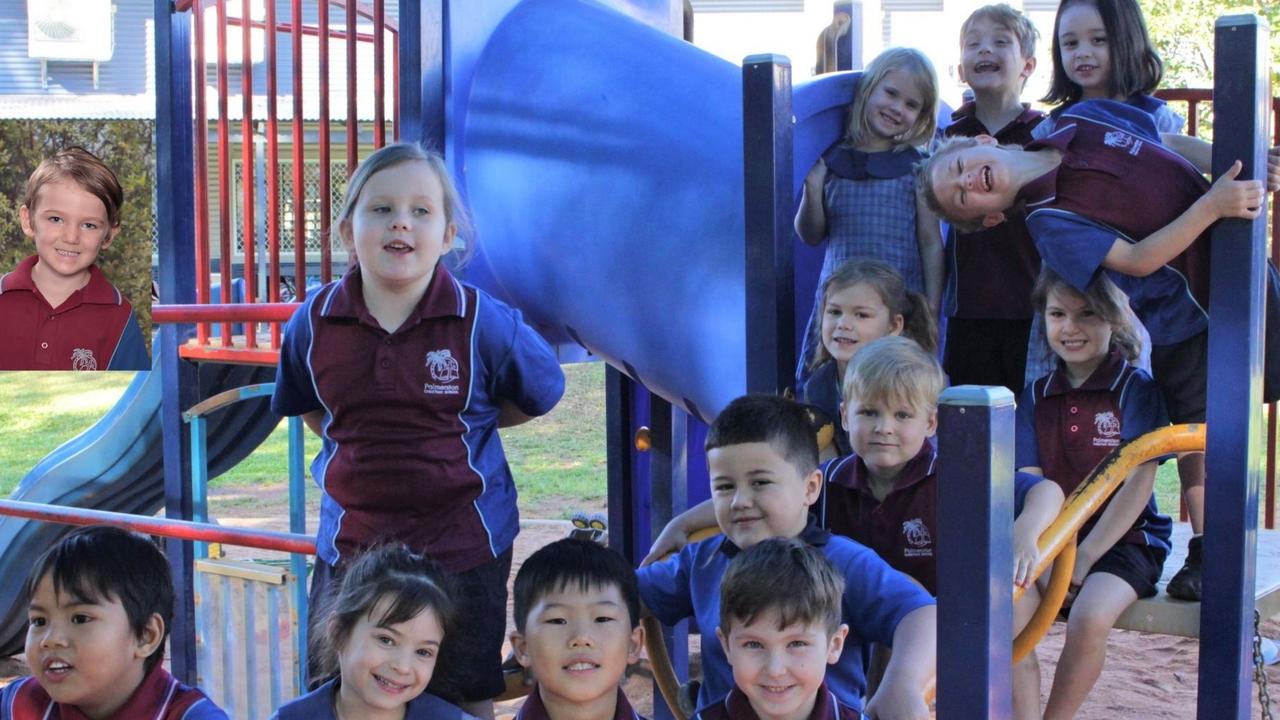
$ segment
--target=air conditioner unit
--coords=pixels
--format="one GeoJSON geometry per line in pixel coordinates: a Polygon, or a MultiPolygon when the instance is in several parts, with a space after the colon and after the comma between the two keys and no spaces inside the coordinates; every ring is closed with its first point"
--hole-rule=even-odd
{"type": "Polygon", "coordinates": [[[28,57],[34,59],[58,61],[101,62],[112,59],[114,47],[114,8],[111,0],[27,0],[28,36],[28,57]]]}

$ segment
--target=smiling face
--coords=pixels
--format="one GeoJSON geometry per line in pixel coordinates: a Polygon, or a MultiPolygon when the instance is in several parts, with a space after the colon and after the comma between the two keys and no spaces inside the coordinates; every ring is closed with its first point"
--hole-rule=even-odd
{"type": "Polygon", "coordinates": [[[821,329],[822,343],[841,371],[861,347],[872,341],[888,335],[897,335],[902,331],[904,322],[902,315],[892,313],[873,286],[866,283],[857,283],[828,293],[824,304],[821,329]]]}
{"type": "Polygon", "coordinates": [[[931,165],[930,180],[942,214],[946,218],[977,222],[989,227],[1005,221],[1004,211],[1015,204],[1019,187],[1014,181],[1009,151],[1000,147],[992,137],[978,136],[976,145],[948,152],[931,165]]]}
{"type": "Polygon", "coordinates": [[[109,227],[107,208],[100,199],[68,178],[41,185],[32,208],[24,206],[20,209],[20,221],[24,233],[34,241],[38,260],[33,275],[38,286],[44,281],[51,281],[60,285],[79,288],[88,282],[90,271],[101,250],[108,248],[120,229],[109,227]]]}
{"type": "Polygon", "coordinates": [[[886,483],[894,481],[908,462],[920,451],[926,438],[934,436],[937,424],[936,409],[921,407],[905,398],[862,398],[854,396],[847,399],[844,405],[844,420],[854,452],[864,461],[873,480],[886,483]]]}
{"type": "Polygon", "coordinates": [[[1035,69],[1035,59],[1023,57],[1021,45],[1015,32],[1005,25],[987,17],[979,17],[970,22],[963,37],[960,69],[961,79],[977,93],[991,92],[1020,94],[1026,80],[1035,69]]]}
{"type": "Polygon", "coordinates": [[[888,149],[911,134],[924,108],[925,94],[916,79],[910,73],[896,68],[886,73],[881,81],[872,89],[863,110],[873,137],[867,140],[868,147],[860,148],[869,151],[888,149]]]}
{"type": "Polygon", "coordinates": [[[628,665],[638,661],[644,631],[639,626],[632,628],[628,607],[617,585],[591,586],[584,590],[574,582],[567,587],[543,595],[530,608],[523,631],[511,635],[514,652],[521,665],[532,670],[543,702],[552,717],[559,715],[563,708],[596,709],[600,711],[576,715],[587,717],[612,717],[616,701],[616,692],[628,665]]]}
{"type": "Polygon", "coordinates": [[[827,666],[839,660],[848,627],[842,624],[832,636],[822,623],[795,623],[780,629],[778,611],[773,610],[759,614],[750,624],[734,621],[726,635],[722,628],[717,628],[717,635],[732,667],[735,684],[747,697],[752,707],[762,720],[803,720],[809,717],[816,699],[816,692],[824,678],[827,666]]]}
{"type": "Polygon", "coordinates": [[[341,717],[377,718],[388,717],[403,718],[404,705],[422,693],[431,679],[444,635],[443,627],[435,611],[428,607],[406,622],[382,626],[376,620],[383,617],[389,606],[389,600],[382,599],[354,625],[339,654],[341,681],[337,701],[341,717]]]}
{"type": "Polygon", "coordinates": [[[1056,286],[1046,297],[1045,315],[1046,334],[1051,350],[1064,361],[1070,379],[1075,384],[1085,381],[1103,361],[1110,349],[1112,333],[1111,325],[1087,305],[1085,298],[1076,292],[1056,286]]]}
{"type": "Polygon", "coordinates": [[[1110,62],[1108,36],[1101,16],[1094,4],[1082,2],[1068,6],[1060,14],[1055,52],[1060,54],[1063,69],[1069,80],[1082,88],[1084,98],[1109,98],[1110,78],[1110,62]]]}
{"type": "Polygon", "coordinates": [[[817,500],[822,476],[818,470],[804,475],[767,441],[722,446],[707,451],[712,499],[718,525],[727,537],[743,550],[769,537],[797,537],[807,524],[809,506],[817,500]]]}
{"type": "Polygon", "coordinates": [[[456,228],[446,217],[444,190],[439,179],[425,162],[409,161],[383,168],[369,177],[353,207],[350,218],[341,222],[340,230],[355,252],[360,266],[363,282],[372,283],[389,292],[420,293],[427,287],[440,257],[452,249],[456,228]]]}
{"type": "Polygon", "coordinates": [[[30,601],[28,630],[25,643],[26,659],[36,680],[55,702],[77,706],[89,718],[106,718],[123,706],[143,680],[145,659],[155,651],[163,640],[163,622],[158,615],[152,615],[141,637],[134,633],[124,606],[118,599],[97,598],[89,601],[65,592],[55,592],[53,579],[47,573],[36,586],[30,601]]]}

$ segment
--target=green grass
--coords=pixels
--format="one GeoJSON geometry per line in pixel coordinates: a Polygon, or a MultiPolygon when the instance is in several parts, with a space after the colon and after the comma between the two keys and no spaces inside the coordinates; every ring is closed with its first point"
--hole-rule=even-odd
{"type": "MultiPolygon", "coordinates": [[[[521,496],[522,512],[531,517],[566,517],[576,509],[603,510],[607,490],[604,427],[604,367],[599,363],[566,366],[567,389],[565,397],[552,413],[501,433],[505,449],[521,496]]],[[[88,428],[115,404],[132,378],[133,373],[0,373],[0,427],[4,428],[4,438],[0,445],[0,496],[7,496],[35,464],[62,443],[88,428]]],[[[287,480],[288,423],[283,420],[269,438],[236,467],[211,481],[212,487],[284,484],[287,480]]],[[[308,431],[305,435],[305,462],[309,463],[319,447],[319,440],[308,431]]]]}

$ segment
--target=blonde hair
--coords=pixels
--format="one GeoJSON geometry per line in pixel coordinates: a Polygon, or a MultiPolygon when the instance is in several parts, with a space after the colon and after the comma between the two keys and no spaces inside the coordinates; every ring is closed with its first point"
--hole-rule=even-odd
{"type": "Polygon", "coordinates": [[[889,336],[872,342],[855,355],[847,368],[842,388],[844,401],[849,404],[856,399],[866,402],[881,402],[904,401],[917,410],[931,412],[936,409],[939,397],[946,384],[945,376],[936,358],[925,351],[914,341],[900,336],[889,336]]]}
{"type": "Polygon", "coordinates": [[[887,49],[870,62],[862,76],[855,97],[852,103],[848,120],[845,143],[851,146],[858,146],[873,134],[867,118],[867,99],[890,72],[901,70],[907,73],[918,83],[923,103],[918,117],[911,129],[900,138],[895,138],[894,151],[923,146],[933,139],[937,125],[938,85],[935,71],[929,59],[917,49],[899,47],[887,49]]]}
{"type": "MultiPolygon", "coordinates": [[[[1141,339],[1132,322],[1132,316],[1127,299],[1115,284],[1104,273],[1099,273],[1087,288],[1085,293],[1081,293],[1060,276],[1046,266],[1041,271],[1032,292],[1033,305],[1037,313],[1043,315],[1047,307],[1048,297],[1052,292],[1067,293],[1083,300],[1087,309],[1092,311],[1111,327],[1111,346],[1120,351],[1121,355],[1131,362],[1137,361],[1141,351],[1141,339]]],[[[1053,358],[1054,354],[1046,339],[1044,346],[1045,357],[1053,358]]]]}
{"type": "Polygon", "coordinates": [[[350,220],[361,192],[371,177],[383,170],[406,163],[420,162],[425,164],[441,185],[446,221],[453,224],[457,230],[454,250],[449,254],[454,258],[453,267],[464,267],[474,254],[470,218],[442,155],[435,151],[426,149],[419,144],[403,142],[388,145],[376,151],[360,162],[356,170],[349,179],[343,201],[335,224],[345,244],[350,241],[341,230],[350,220]]]}

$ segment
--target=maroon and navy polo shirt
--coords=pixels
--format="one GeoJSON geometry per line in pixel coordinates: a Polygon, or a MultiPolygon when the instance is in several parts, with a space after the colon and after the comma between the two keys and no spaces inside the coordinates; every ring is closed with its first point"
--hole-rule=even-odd
{"type": "Polygon", "coordinates": [[[552,348],[522,320],[521,313],[457,279],[439,264],[422,300],[396,332],[383,330],[365,305],[359,268],[308,296],[286,326],[271,408],[286,417],[322,410],[322,447],[310,468],[322,492],[317,542],[319,558],[338,566],[358,550],[380,540],[396,540],[437,560],[448,572],[459,573],[487,563],[510,548],[518,528],[516,491],[497,431],[501,406],[508,402],[530,417],[547,413],[563,394],[564,378],[552,348]]]}
{"type": "MultiPolygon", "coordinates": [[[[735,685],[725,698],[698,711],[692,720],[759,720],[759,716],[751,705],[745,693],[735,685]]],[[[824,681],[817,689],[814,706],[809,716],[809,720],[862,720],[867,717],[859,710],[841,703],[824,681]]]]}
{"type": "Polygon", "coordinates": [[[871,493],[869,473],[864,462],[856,454],[835,459],[823,466],[824,490],[817,507],[819,517],[826,528],[872,549],[893,568],[914,578],[931,594],[936,595],[936,561],[934,540],[937,501],[936,476],[937,455],[931,441],[926,439],[920,450],[904,467],[889,492],[881,502],[871,493]]]}
{"type": "MultiPolygon", "coordinates": [[[[535,686],[530,692],[527,698],[515,716],[515,720],[550,720],[548,713],[542,702],[538,688],[535,686]]],[[[646,720],[634,710],[620,687],[617,691],[617,702],[613,720],[646,720]]]]}
{"type": "MultiPolygon", "coordinates": [[[[1079,102],[1063,113],[1053,134],[1028,146],[1028,151],[1051,148],[1062,152],[1061,166],[1021,187],[1017,200],[1027,203],[1027,226],[1045,263],[1083,294],[1097,273],[1116,239],[1136,243],[1173,222],[1209,188],[1207,181],[1191,164],[1161,144],[1151,114],[1115,101],[1090,100],[1079,102]]],[[[1170,345],[1186,340],[1207,328],[1209,248],[1204,236],[1165,266],[1141,279],[1108,270],[1109,277],[1129,296],[1132,307],[1148,331],[1154,345],[1170,345]]]]}
{"type": "Polygon", "coordinates": [[[150,370],[150,362],[144,340],[131,305],[96,266],[90,266],[88,284],[73,293],[56,309],[49,304],[34,283],[31,273],[39,257],[34,255],[25,259],[11,272],[0,278],[0,322],[3,326],[4,343],[0,343],[0,370],[32,370],[51,371],[74,370],[150,370]]]}
{"type": "MultiPolygon", "coordinates": [[[[969,319],[1029,319],[1033,313],[1030,296],[1040,265],[1040,259],[1026,227],[1024,212],[1006,212],[1006,222],[974,233],[960,233],[952,230],[947,252],[949,293],[952,303],[947,312],[948,316],[969,319]]],[[[993,133],[977,118],[974,103],[970,100],[952,114],[952,123],[943,131],[947,137],[973,137],[984,134],[994,136],[1001,144],[1024,146],[1032,141],[1032,130],[1045,118],[1043,113],[1024,105],[1024,111],[1004,127],[993,133]]]]}
{"type": "MultiPolygon", "coordinates": [[[[199,690],[180,683],[158,662],[122,707],[105,720],[228,720],[228,715],[199,690]]],[[[89,720],[77,706],[54,702],[34,677],[24,677],[0,690],[0,720],[89,720]]]]}
{"type": "MultiPolygon", "coordinates": [[[[1158,386],[1146,372],[1132,365],[1113,349],[1106,358],[1079,387],[1072,388],[1062,367],[1028,385],[1018,406],[1015,457],[1016,468],[1038,467],[1069,496],[1102,459],[1122,443],[1168,423],[1158,386]]],[[[1154,495],[1121,541],[1169,548],[1171,520],[1158,512],[1154,495]]],[[[1079,532],[1080,539],[1086,536],[1103,512],[1101,507],[1079,532]]]]}

